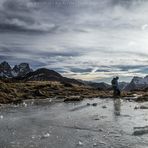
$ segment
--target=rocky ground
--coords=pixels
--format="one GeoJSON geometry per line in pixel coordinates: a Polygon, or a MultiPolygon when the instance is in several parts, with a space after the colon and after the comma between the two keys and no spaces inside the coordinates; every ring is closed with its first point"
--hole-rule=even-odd
{"type": "MultiPolygon", "coordinates": [[[[23,83],[19,82],[20,83],[8,83],[0,81],[0,103],[3,104],[12,103],[16,104],[22,102],[23,100],[30,99],[39,99],[54,98],[58,100],[67,101],[77,101],[82,100],[85,98],[92,98],[96,97],[107,98],[111,98],[112,96],[112,91],[103,91],[89,87],[90,86],[79,85],[75,85],[67,83],[63,84],[59,82],[39,81],[35,81],[23,83]]],[[[122,92],[122,96],[120,97],[134,97],[136,93],[137,95],[137,101],[148,101],[148,93],[144,92],[140,91],[142,92],[122,92]]]]}

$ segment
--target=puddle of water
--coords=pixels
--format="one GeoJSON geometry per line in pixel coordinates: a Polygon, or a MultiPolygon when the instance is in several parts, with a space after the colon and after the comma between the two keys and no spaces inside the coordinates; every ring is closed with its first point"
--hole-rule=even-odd
{"type": "Polygon", "coordinates": [[[134,127],[144,127],[148,124],[147,117],[148,119],[148,114],[146,110],[136,110],[134,109],[137,104],[138,103],[125,101],[119,99],[113,100],[109,98],[101,100],[101,99],[96,98],[92,100],[87,99],[81,102],[59,103],[53,103],[48,101],[43,103],[42,102],[35,105],[26,102],[25,105],[15,106],[8,106],[0,108],[0,144],[4,147],[20,147],[49,147],[58,148],[62,146],[63,148],[76,147],[82,146],[88,148],[90,148],[99,145],[103,148],[113,147],[114,148],[126,147],[133,148],[137,147],[137,145],[143,147],[148,144],[147,135],[147,128],[142,128],[138,129],[134,127]],[[144,130],[144,134],[134,136],[135,130],[140,131],[144,130]],[[78,143],[82,142],[83,144],[78,143]]]}

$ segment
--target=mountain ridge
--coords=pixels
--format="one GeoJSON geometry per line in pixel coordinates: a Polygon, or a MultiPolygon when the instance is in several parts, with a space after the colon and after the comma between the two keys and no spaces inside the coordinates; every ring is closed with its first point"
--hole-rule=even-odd
{"type": "MultiPolygon", "coordinates": [[[[63,76],[57,72],[56,71],[44,68],[40,68],[34,71],[31,69],[29,64],[27,63],[21,63],[18,65],[16,65],[12,68],[9,64],[9,63],[5,61],[1,63],[0,64],[0,79],[8,79],[13,82],[18,81],[26,82],[27,81],[58,81],[68,86],[71,82],[71,84],[75,84],[89,86],[96,89],[101,90],[110,90],[112,89],[111,85],[108,84],[103,82],[98,82],[86,81],[69,78],[63,76]]],[[[123,82],[119,82],[119,86],[120,90],[129,91],[140,90],[144,90],[148,88],[148,75],[144,77],[139,77],[135,76],[129,83],[123,82]]]]}

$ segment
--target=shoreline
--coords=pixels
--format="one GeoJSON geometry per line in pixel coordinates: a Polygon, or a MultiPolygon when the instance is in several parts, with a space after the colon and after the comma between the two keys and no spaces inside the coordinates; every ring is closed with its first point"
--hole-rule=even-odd
{"type": "MultiPolygon", "coordinates": [[[[21,103],[25,100],[29,100],[34,99],[34,100],[51,98],[52,100],[54,97],[54,100],[63,100],[64,102],[71,101],[80,101],[86,98],[92,99],[90,98],[114,98],[112,94],[114,93],[110,90],[99,90],[86,86],[81,85],[77,85],[73,84],[64,86],[65,85],[58,82],[44,81],[30,81],[32,82],[27,82],[23,83],[19,82],[20,83],[10,83],[0,82],[0,104],[8,104],[12,103],[13,104],[17,104],[21,103]]],[[[123,91],[120,98],[127,98],[127,100],[131,98],[136,98],[135,101],[148,101],[147,96],[148,96],[146,92],[125,92],[123,91]]]]}

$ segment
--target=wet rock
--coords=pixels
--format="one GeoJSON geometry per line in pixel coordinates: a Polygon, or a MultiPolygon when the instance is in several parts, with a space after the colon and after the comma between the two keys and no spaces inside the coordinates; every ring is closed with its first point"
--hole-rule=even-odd
{"type": "Polygon", "coordinates": [[[148,106],[146,106],[142,105],[141,107],[140,105],[140,109],[148,109],[148,106]]]}
{"type": "Polygon", "coordinates": [[[148,126],[143,126],[145,127],[134,127],[134,131],[133,134],[134,136],[138,136],[146,134],[148,134],[148,126]]]}
{"type": "Polygon", "coordinates": [[[140,106],[135,106],[134,110],[135,108],[135,110],[138,109],[148,109],[148,106],[142,105],[140,106]]]}
{"type": "Polygon", "coordinates": [[[140,106],[135,106],[134,110],[135,108],[135,110],[140,108],[138,107],[140,106]]]}
{"type": "Polygon", "coordinates": [[[134,131],[133,134],[134,136],[138,136],[146,134],[148,134],[148,130],[136,130],[138,131],[134,131]]]}
{"type": "Polygon", "coordinates": [[[87,106],[90,106],[92,104],[88,103],[87,102],[87,106]]]}
{"type": "Polygon", "coordinates": [[[148,101],[148,96],[146,95],[141,96],[137,97],[135,101],[139,102],[143,102],[148,101]]]}
{"type": "Polygon", "coordinates": [[[104,129],[99,129],[99,132],[102,132],[103,130],[104,129]]]}
{"type": "Polygon", "coordinates": [[[101,120],[102,119],[108,118],[105,116],[100,116],[101,120]]]}
{"type": "Polygon", "coordinates": [[[108,107],[105,105],[101,107],[104,108],[104,109],[108,107]]]}
{"type": "Polygon", "coordinates": [[[94,120],[101,120],[98,118],[94,118],[94,120]]]}
{"type": "Polygon", "coordinates": [[[97,106],[97,103],[93,103],[92,106],[97,106]]]}

